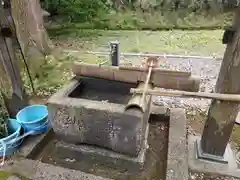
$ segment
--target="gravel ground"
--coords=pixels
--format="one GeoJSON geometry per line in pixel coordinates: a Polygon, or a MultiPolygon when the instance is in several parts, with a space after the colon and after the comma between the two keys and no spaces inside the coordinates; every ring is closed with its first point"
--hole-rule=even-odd
{"type": "MultiPolygon", "coordinates": [[[[218,75],[220,69],[221,61],[217,60],[201,59],[194,59],[190,60],[186,59],[168,59],[164,65],[162,66],[167,69],[186,71],[191,71],[192,75],[197,76],[201,78],[200,89],[200,91],[205,92],[211,92],[213,89],[215,85],[218,75]]],[[[189,109],[190,107],[194,107],[199,109],[205,112],[207,111],[210,101],[211,100],[205,99],[188,98],[168,97],[158,97],[155,101],[156,105],[157,104],[164,102],[166,106],[167,105],[171,107],[183,107],[189,109]]]]}
{"type": "Polygon", "coordinates": [[[239,178],[230,177],[222,176],[214,175],[199,173],[194,172],[190,172],[189,175],[189,180],[239,180],[239,178]]]}

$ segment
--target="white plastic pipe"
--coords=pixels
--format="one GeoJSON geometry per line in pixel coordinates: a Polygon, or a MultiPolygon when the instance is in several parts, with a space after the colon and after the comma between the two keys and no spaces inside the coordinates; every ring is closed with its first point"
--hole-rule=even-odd
{"type": "MultiPolygon", "coordinates": [[[[194,59],[213,59],[220,60],[223,58],[219,57],[203,56],[195,56],[179,55],[166,54],[150,53],[120,53],[120,56],[132,56],[149,57],[149,56],[156,57],[160,57],[173,58],[177,58],[194,59]]],[[[110,52],[99,52],[87,51],[88,52],[86,53],[99,55],[106,56],[110,55],[110,52]]]]}

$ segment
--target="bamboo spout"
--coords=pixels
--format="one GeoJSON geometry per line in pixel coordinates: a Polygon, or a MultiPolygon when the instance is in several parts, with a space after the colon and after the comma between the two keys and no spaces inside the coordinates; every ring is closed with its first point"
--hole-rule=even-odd
{"type": "MultiPolygon", "coordinates": [[[[148,105],[151,98],[149,97],[152,95],[147,94],[142,101],[142,94],[133,94],[132,98],[129,101],[125,108],[125,110],[130,110],[128,109],[135,108],[140,109],[140,110],[143,114],[146,110],[148,105]]],[[[141,83],[136,87],[140,89],[144,88],[145,84],[146,83],[141,83]]],[[[147,86],[148,89],[153,89],[153,86],[149,84],[147,86]]]]}

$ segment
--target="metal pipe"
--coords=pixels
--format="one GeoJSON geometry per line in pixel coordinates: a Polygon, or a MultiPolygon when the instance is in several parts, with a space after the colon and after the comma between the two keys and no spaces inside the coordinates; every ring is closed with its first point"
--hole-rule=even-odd
{"type": "Polygon", "coordinates": [[[118,66],[119,64],[120,56],[119,52],[120,54],[119,46],[119,42],[117,41],[111,41],[110,44],[110,49],[111,53],[109,53],[110,58],[112,63],[112,66],[118,66]]]}
{"type": "MultiPolygon", "coordinates": [[[[204,56],[192,56],[178,55],[166,54],[150,53],[120,53],[121,58],[122,57],[127,56],[132,56],[147,57],[151,56],[152,57],[157,57],[174,58],[178,58],[195,59],[211,59],[222,60],[222,57],[218,57],[204,56]]],[[[92,54],[103,56],[109,56],[110,54],[110,52],[99,52],[87,51],[87,53],[92,54]]]]}

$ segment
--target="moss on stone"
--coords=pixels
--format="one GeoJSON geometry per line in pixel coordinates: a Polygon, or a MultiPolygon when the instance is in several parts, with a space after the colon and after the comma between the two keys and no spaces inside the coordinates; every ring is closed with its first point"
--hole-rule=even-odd
{"type": "Polygon", "coordinates": [[[6,180],[11,176],[16,176],[20,178],[22,180],[32,180],[28,178],[20,175],[18,174],[8,172],[2,171],[0,171],[0,180],[6,180]]]}
{"type": "Polygon", "coordinates": [[[11,173],[6,172],[2,171],[0,171],[0,179],[3,180],[7,180],[10,175],[11,177],[11,173]]]}

